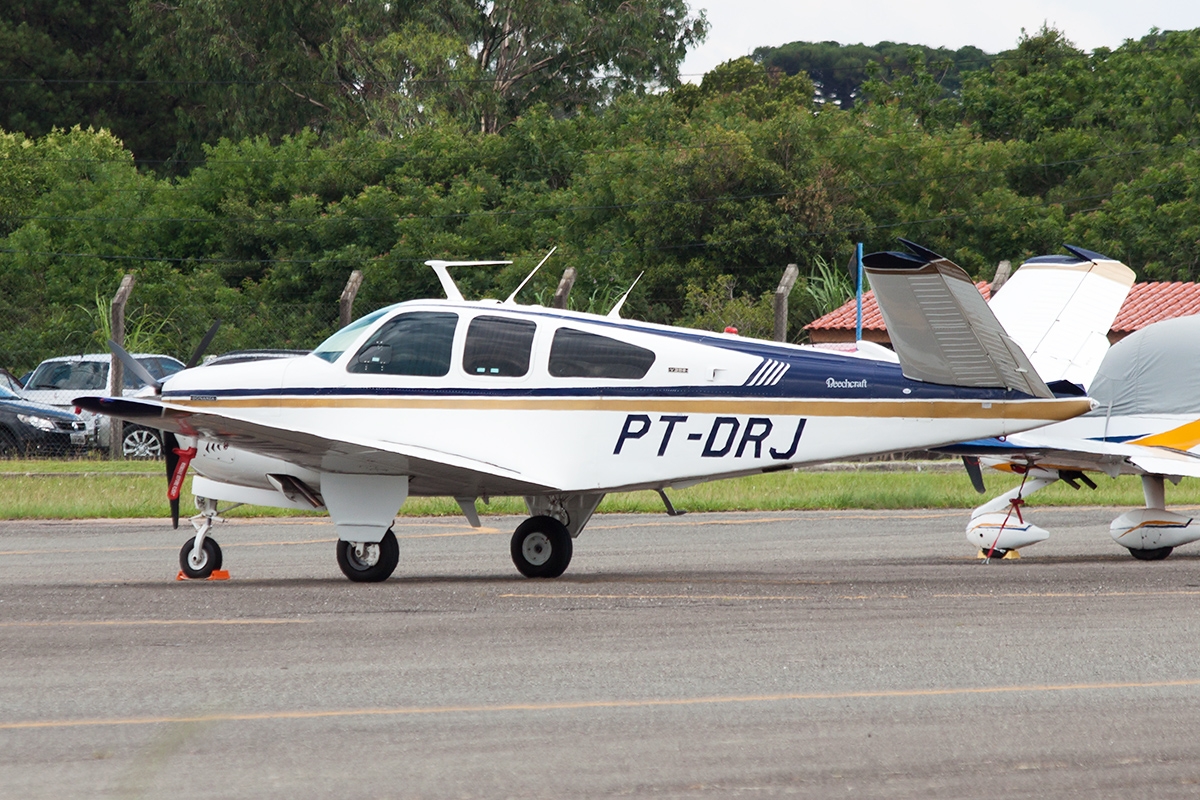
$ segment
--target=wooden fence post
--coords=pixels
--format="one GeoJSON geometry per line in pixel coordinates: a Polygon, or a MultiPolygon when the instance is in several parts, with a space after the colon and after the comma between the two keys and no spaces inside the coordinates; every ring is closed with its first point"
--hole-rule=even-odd
{"type": "Polygon", "coordinates": [[[355,298],[363,280],[363,273],[358,269],[352,271],[339,300],[339,327],[346,327],[352,320],[353,316],[352,311],[355,298]]]}
{"type": "MultiPolygon", "coordinates": [[[[123,278],[112,302],[110,323],[112,340],[123,347],[125,338],[125,309],[135,281],[134,275],[128,273],[123,278]]],[[[111,460],[119,460],[123,458],[122,440],[123,436],[123,423],[120,419],[110,418],[110,438],[109,451],[111,460]]],[[[112,384],[112,397],[122,397],[124,387],[123,364],[114,352],[110,358],[110,372],[112,384]]]]}
{"type": "Polygon", "coordinates": [[[577,273],[574,267],[568,267],[564,272],[556,291],[552,303],[552,307],[559,309],[566,309],[569,294],[577,277],[577,273]]]}
{"type": "Polygon", "coordinates": [[[788,297],[798,277],[798,264],[788,264],[773,298],[774,312],[774,341],[787,342],[788,312],[788,297]]]}
{"type": "Polygon", "coordinates": [[[999,262],[995,275],[990,285],[991,296],[994,296],[1008,279],[1011,275],[1011,262],[1008,260],[1003,260],[999,262]]]}

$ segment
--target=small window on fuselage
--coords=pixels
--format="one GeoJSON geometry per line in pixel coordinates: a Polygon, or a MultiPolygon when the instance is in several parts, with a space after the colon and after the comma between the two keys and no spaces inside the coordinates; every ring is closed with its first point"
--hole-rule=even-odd
{"type": "Polygon", "coordinates": [[[580,377],[593,378],[638,379],[645,377],[656,357],[653,351],[608,337],[568,328],[560,328],[555,334],[549,355],[549,372],[551,376],[562,378],[580,377]]]}
{"type": "Polygon", "coordinates": [[[457,314],[442,312],[411,312],[396,317],[384,324],[379,330],[358,352],[347,368],[351,373],[360,373],[436,377],[445,376],[449,371],[454,334],[458,318],[457,314]]]}
{"type": "Polygon", "coordinates": [[[478,316],[469,324],[464,350],[463,369],[467,374],[498,377],[519,377],[528,373],[532,344],[536,328],[535,322],[504,317],[478,316]]]}

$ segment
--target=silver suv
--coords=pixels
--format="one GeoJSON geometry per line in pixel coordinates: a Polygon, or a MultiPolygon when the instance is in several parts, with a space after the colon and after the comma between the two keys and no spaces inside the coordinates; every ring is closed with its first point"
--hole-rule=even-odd
{"type": "MultiPolygon", "coordinates": [[[[66,409],[72,409],[74,398],[89,394],[112,396],[113,390],[110,374],[111,355],[107,354],[85,354],[47,359],[36,368],[20,393],[27,399],[66,409]]],[[[162,440],[159,431],[127,423],[123,427],[122,451],[125,457],[146,459],[162,457],[162,440]]],[[[184,369],[184,363],[170,356],[157,354],[133,354],[137,361],[159,380],[184,369]]],[[[102,415],[93,419],[100,448],[108,448],[111,436],[110,418],[102,415]]],[[[124,376],[124,394],[133,394],[144,386],[139,378],[126,369],[124,376]]],[[[85,418],[92,416],[87,412],[82,412],[85,418]]]]}

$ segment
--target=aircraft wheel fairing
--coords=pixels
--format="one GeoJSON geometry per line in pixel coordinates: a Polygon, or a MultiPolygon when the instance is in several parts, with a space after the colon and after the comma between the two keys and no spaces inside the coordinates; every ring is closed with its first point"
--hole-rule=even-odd
{"type": "Polygon", "coordinates": [[[1152,549],[1129,549],[1130,555],[1137,560],[1148,561],[1156,561],[1166,559],[1173,551],[1174,547],[1161,547],[1152,549]]]}
{"type": "Polygon", "coordinates": [[[181,548],[179,561],[181,569],[188,578],[195,579],[206,579],[216,570],[222,567],[223,555],[218,543],[213,538],[205,538],[200,553],[196,559],[191,558],[195,542],[195,537],[191,537],[181,548]]]}
{"type": "Polygon", "coordinates": [[[514,563],[521,574],[531,578],[555,578],[563,574],[570,562],[573,548],[571,538],[567,528],[559,521],[547,516],[533,516],[521,523],[514,533],[511,542],[511,553],[514,563]]]}
{"type": "Polygon", "coordinates": [[[350,542],[342,540],[337,541],[337,562],[342,571],[352,582],[380,582],[386,580],[393,572],[398,564],[399,554],[398,541],[390,528],[378,543],[350,542]]]}

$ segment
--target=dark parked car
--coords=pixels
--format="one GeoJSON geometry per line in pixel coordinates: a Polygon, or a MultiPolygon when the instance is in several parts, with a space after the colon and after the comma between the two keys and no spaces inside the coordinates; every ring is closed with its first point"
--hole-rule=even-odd
{"type": "Polygon", "coordinates": [[[64,455],[84,452],[94,438],[94,427],[78,415],[44,404],[32,402],[18,396],[6,388],[0,387],[0,457],[22,457],[30,455],[64,455]]]}
{"type": "Polygon", "coordinates": [[[6,369],[0,367],[0,388],[5,388],[19,395],[21,392],[23,384],[19,379],[6,369]]]}

